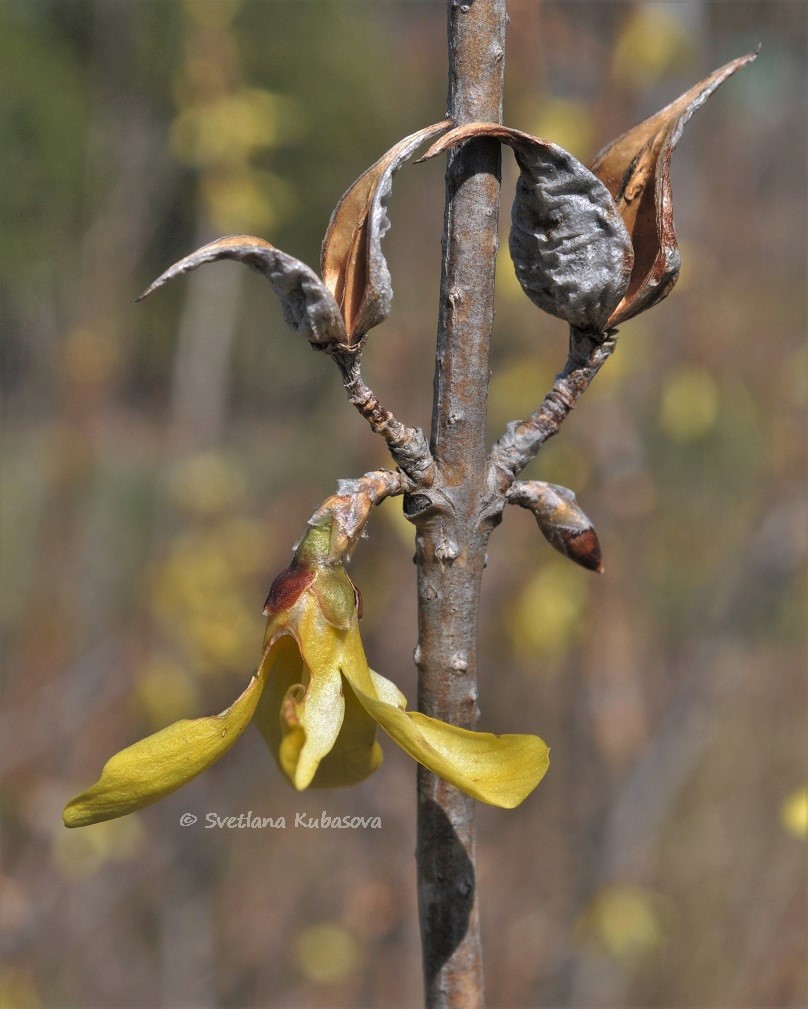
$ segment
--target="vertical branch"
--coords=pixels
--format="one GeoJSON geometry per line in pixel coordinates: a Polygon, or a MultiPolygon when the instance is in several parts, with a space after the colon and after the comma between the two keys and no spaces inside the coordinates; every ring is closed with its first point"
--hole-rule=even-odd
{"type": "MultiPolygon", "coordinates": [[[[415,657],[419,670],[419,709],[427,714],[470,729],[477,719],[476,651],[479,592],[491,522],[485,510],[487,470],[485,436],[499,192],[499,145],[486,140],[470,143],[450,157],[447,171],[440,314],[435,377],[431,444],[436,466],[433,487],[410,496],[404,508],[416,525],[419,607],[419,642],[415,657]]],[[[427,1009],[480,1009],[485,1004],[476,887],[474,801],[424,769],[418,768],[418,887],[427,1009]]],[[[501,122],[506,14],[505,0],[449,0],[449,116],[459,124],[477,120],[501,122]]]]}

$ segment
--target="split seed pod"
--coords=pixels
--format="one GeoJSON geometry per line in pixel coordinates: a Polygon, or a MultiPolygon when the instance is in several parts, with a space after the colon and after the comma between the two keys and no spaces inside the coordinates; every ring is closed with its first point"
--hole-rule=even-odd
{"type": "Polygon", "coordinates": [[[608,321],[608,327],[616,326],[663,300],[678,281],[680,258],[673,220],[673,208],[670,172],[671,155],[681,138],[684,127],[695,111],[703,105],[719,86],[739,69],[756,58],[758,49],[721,67],[666,107],[616,139],[599,153],[589,167],[604,184],[615,201],[631,239],[634,251],[634,266],[625,296],[608,321]]]}
{"type": "Polygon", "coordinates": [[[390,274],[381,249],[381,241],[390,226],[386,211],[394,174],[421,144],[436,137],[452,125],[446,120],[423,129],[400,141],[362,175],[344,194],[333,214],[322,247],[323,280],[306,264],[257,237],[247,235],[227,236],[208,244],[170,267],[139,296],[138,302],[175,277],[189,272],[204,264],[222,259],[231,259],[243,262],[266,277],[279,298],[287,324],[318,347],[336,346],[347,350],[361,345],[369,331],[389,316],[393,295],[390,274]]]}
{"type": "Polygon", "coordinates": [[[323,241],[321,253],[321,271],[324,282],[339,305],[351,344],[360,341],[368,331],[386,319],[389,314],[393,295],[389,270],[381,251],[381,240],[391,227],[386,212],[392,186],[392,176],[420,146],[448,129],[452,124],[449,119],[421,130],[403,139],[358,178],[342,197],[333,213],[323,241]]]}
{"type": "Polygon", "coordinates": [[[484,137],[496,139],[513,148],[520,171],[512,213],[512,225],[509,245],[518,280],[526,294],[538,307],[584,331],[602,332],[611,313],[623,297],[631,273],[633,258],[630,239],[607,188],[582,164],[558,145],[494,123],[474,123],[451,130],[430,148],[421,160],[429,159],[473,138],[484,137]]]}
{"type": "Polygon", "coordinates": [[[494,123],[472,123],[449,131],[430,148],[421,160],[431,158],[471,139],[487,136],[513,148],[520,170],[512,213],[512,225],[509,246],[517,277],[527,296],[542,310],[564,319],[579,331],[599,335],[663,300],[678,279],[680,260],[674,227],[669,162],[687,121],[721,83],[758,55],[755,51],[726,64],[662,110],[606,146],[588,169],[556,144],[494,123]]]}

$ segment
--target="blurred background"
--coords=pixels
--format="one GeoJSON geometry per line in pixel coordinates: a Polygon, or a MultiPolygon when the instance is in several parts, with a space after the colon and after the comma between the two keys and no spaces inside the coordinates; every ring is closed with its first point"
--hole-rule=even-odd
{"type": "MultiPolygon", "coordinates": [[[[220,233],[254,232],[314,266],[331,209],[353,179],[399,138],[444,116],[446,6],[441,2],[3,0],[0,4],[0,287],[2,314],[3,831],[0,1000],[2,1008],[417,1007],[422,998],[414,868],[415,766],[391,744],[381,771],[350,792],[294,794],[252,728],[213,770],[142,814],[73,832],[63,829],[60,810],[116,750],[178,718],[220,711],[240,692],[259,656],[264,595],[313,509],[344,478],[387,463],[383,449],[344,400],[334,365],[289,333],[267,282],[235,263],[205,268],[135,306],[132,299],[169,264],[220,233]],[[204,830],[204,815],[248,812],[287,819],[287,830],[204,830]],[[383,830],[295,830],[294,815],[381,816],[383,830]]],[[[490,1007],[760,1009],[805,1006],[806,667],[805,634],[805,164],[806,6],[794,1],[635,3],[510,1],[505,122],[561,143],[582,159],[725,62],[763,43],[760,59],[726,84],[690,122],[672,165],[683,274],[671,298],[622,329],[618,350],[563,430],[525,474],[571,486],[600,533],[607,572],[596,578],[550,550],[527,513],[514,508],[493,536],[482,604],[481,728],[539,732],[553,748],[552,770],[536,793],[512,813],[479,806],[479,882],[490,1007]]],[[[442,166],[435,161],[397,174],[385,247],[395,286],[393,315],[368,341],[366,379],[400,419],[429,428],[443,202],[442,166]]],[[[371,663],[414,699],[415,589],[412,533],[396,500],[379,509],[351,569],[366,598],[364,637],[371,663]]],[[[538,404],[566,357],[565,325],[539,312],[518,289],[503,240],[491,389],[490,438],[538,404]]],[[[505,238],[515,171],[505,151],[502,229],[505,238]]]]}

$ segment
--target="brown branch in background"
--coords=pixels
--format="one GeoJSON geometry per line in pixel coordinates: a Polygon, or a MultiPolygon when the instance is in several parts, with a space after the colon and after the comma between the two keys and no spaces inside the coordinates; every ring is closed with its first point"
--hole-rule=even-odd
{"type": "Polygon", "coordinates": [[[434,478],[434,461],[422,429],[410,427],[398,421],[390,411],[383,407],[376,396],[362,379],[360,359],[361,351],[347,351],[336,347],[330,353],[340,370],[349,400],[369,424],[372,430],[383,437],[396,464],[412,483],[420,487],[430,487],[434,478]]]}
{"type": "Polygon", "coordinates": [[[603,339],[571,329],[570,350],[567,363],[538,409],[525,419],[508,425],[505,433],[493,447],[490,454],[492,485],[501,493],[506,493],[519,473],[536,455],[543,444],[557,433],[563,423],[600,369],[615,349],[616,341],[614,333],[603,339]]]}

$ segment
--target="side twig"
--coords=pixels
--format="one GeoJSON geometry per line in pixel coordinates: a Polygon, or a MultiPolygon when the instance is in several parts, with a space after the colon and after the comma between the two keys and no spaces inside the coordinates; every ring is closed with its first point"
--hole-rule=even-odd
{"type": "Polygon", "coordinates": [[[412,485],[406,476],[399,471],[378,470],[369,472],[359,478],[340,480],[336,493],[328,498],[317,508],[308,521],[309,526],[316,527],[329,518],[335,519],[332,528],[332,554],[342,563],[352,552],[362,535],[371,511],[389,497],[400,495],[412,489],[412,485]]]}
{"type": "Polygon", "coordinates": [[[493,447],[489,457],[491,482],[495,494],[506,494],[517,476],[537,454],[543,444],[557,433],[563,423],[600,369],[615,349],[617,343],[614,331],[603,339],[572,329],[570,339],[570,349],[567,363],[538,409],[525,419],[508,425],[505,433],[493,447]]]}
{"type": "Polygon", "coordinates": [[[361,350],[350,351],[335,349],[330,352],[340,371],[349,400],[369,424],[372,430],[383,437],[396,464],[412,483],[418,486],[430,487],[434,478],[434,461],[423,432],[420,428],[410,427],[398,421],[392,413],[383,406],[370,388],[364,383],[361,372],[361,350]]]}

